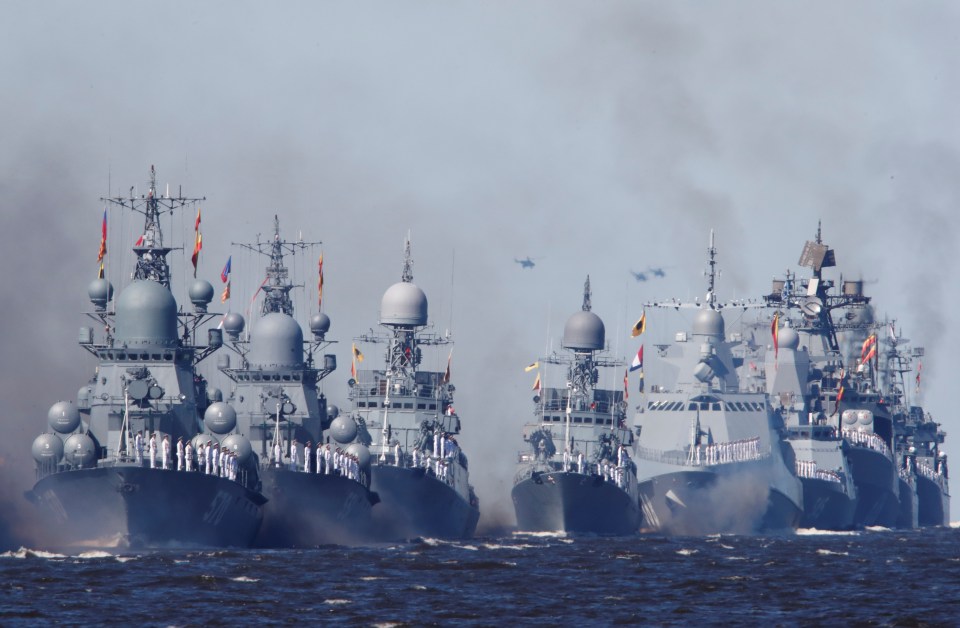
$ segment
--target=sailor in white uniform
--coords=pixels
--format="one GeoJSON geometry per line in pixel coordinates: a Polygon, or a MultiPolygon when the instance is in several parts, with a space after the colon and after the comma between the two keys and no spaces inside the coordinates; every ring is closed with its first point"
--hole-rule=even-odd
{"type": "Polygon", "coordinates": [[[150,468],[152,469],[156,468],[156,456],[157,450],[156,435],[154,432],[150,437],[149,444],[149,448],[150,468]]]}
{"type": "Polygon", "coordinates": [[[192,471],[193,461],[193,449],[192,445],[190,441],[188,441],[184,450],[185,458],[185,471],[192,471]]]}
{"type": "Polygon", "coordinates": [[[290,450],[290,470],[297,471],[299,467],[299,449],[297,440],[294,438],[291,443],[290,450]]]}
{"type": "Polygon", "coordinates": [[[138,465],[142,465],[143,463],[144,440],[143,438],[142,431],[138,431],[135,437],[134,444],[135,442],[136,461],[138,465]]]}
{"type": "Polygon", "coordinates": [[[169,469],[169,465],[171,452],[171,446],[169,438],[169,435],[164,435],[164,437],[161,446],[161,452],[162,468],[165,470],[169,469]]]}
{"type": "Polygon", "coordinates": [[[282,464],[282,447],[279,440],[275,440],[274,443],[274,461],[277,468],[280,468],[282,464]]]}
{"type": "Polygon", "coordinates": [[[308,440],[305,445],[304,450],[304,460],[303,471],[309,474],[310,470],[310,466],[312,458],[312,442],[308,440]]]}

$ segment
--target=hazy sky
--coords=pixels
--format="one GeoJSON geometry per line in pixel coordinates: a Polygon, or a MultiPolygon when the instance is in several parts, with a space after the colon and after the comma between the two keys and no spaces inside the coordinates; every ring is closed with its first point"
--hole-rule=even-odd
{"type": "MultiPolygon", "coordinates": [[[[565,319],[580,307],[584,276],[591,274],[594,310],[606,321],[611,351],[626,357],[637,349],[627,332],[645,300],[702,295],[708,230],[715,228],[722,270],[720,298],[751,297],[768,291],[771,276],[793,267],[820,219],[845,276],[866,278],[880,313],[897,317],[909,337],[928,350],[924,363],[925,404],[953,435],[947,451],[960,460],[948,357],[960,350],[951,315],[960,305],[956,284],[960,171],[959,9],[953,3],[827,2],[380,2],[42,2],[5,0],[0,11],[0,200],[0,255],[8,298],[2,333],[2,474],[28,470],[0,482],[14,496],[33,480],[28,445],[45,426],[46,409],[59,398],[73,398],[95,364],[75,343],[95,273],[103,195],[145,189],[151,163],[162,186],[204,197],[202,275],[215,282],[231,245],[270,232],[273,213],[279,213],[286,236],[324,241],[326,302],[341,368],[324,383],[329,398],[345,406],[350,339],[376,325],[380,296],[400,275],[404,236],[412,232],[415,282],[427,292],[438,331],[451,327],[457,342],[452,365],[466,448],[487,522],[512,518],[509,494],[522,423],[531,416],[531,376],[522,369],[559,338],[565,319]],[[627,271],[663,265],[667,277],[638,284],[627,271]],[[523,271],[512,259],[530,255],[538,265],[523,271]]],[[[111,213],[110,278],[119,289],[139,227],[111,213]]],[[[237,309],[262,277],[262,264],[233,251],[237,309]]],[[[176,216],[167,237],[190,248],[192,216],[176,216]]],[[[182,303],[188,253],[173,255],[175,292],[182,303]]],[[[314,253],[296,262],[301,281],[313,286],[314,253]]],[[[299,297],[304,321],[312,292],[299,297]]]]}

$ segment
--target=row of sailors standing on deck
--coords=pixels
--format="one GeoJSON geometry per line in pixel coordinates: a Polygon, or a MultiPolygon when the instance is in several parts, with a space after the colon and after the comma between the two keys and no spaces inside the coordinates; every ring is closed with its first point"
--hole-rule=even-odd
{"type": "MultiPolygon", "coordinates": [[[[625,445],[619,445],[617,452],[617,460],[615,466],[612,461],[602,460],[596,463],[596,474],[602,476],[605,480],[614,482],[621,487],[625,487],[627,476],[624,471],[630,464],[630,458],[625,445]]],[[[583,453],[577,449],[572,452],[565,448],[563,455],[563,471],[572,471],[573,461],[576,460],[576,473],[584,474],[585,467],[585,461],[583,453]]]]}
{"type": "MultiPolygon", "coordinates": [[[[302,459],[297,439],[293,439],[290,446],[289,455],[290,462],[288,468],[292,471],[302,471],[308,473],[314,471],[319,474],[330,475],[341,475],[351,480],[360,481],[362,477],[358,457],[339,447],[332,448],[330,444],[323,445],[318,442],[314,457],[312,441],[307,441],[303,449],[302,459]],[[315,466],[310,467],[315,460],[315,466]]],[[[279,441],[275,441],[273,447],[273,458],[276,468],[283,468],[283,447],[279,441]]]]}
{"type": "MultiPolygon", "coordinates": [[[[206,444],[200,443],[195,452],[191,442],[184,443],[182,436],[176,444],[176,471],[193,471],[195,466],[199,472],[236,480],[239,474],[239,460],[235,453],[226,448],[221,449],[218,443],[208,440],[206,444]]],[[[158,468],[157,461],[158,448],[160,455],[160,469],[170,470],[172,466],[172,448],[169,435],[164,435],[158,446],[157,433],[152,433],[145,444],[142,431],[135,434],[134,443],[137,464],[143,464],[145,445],[151,469],[158,468]]]]}
{"type": "Polygon", "coordinates": [[[889,448],[884,440],[876,434],[871,432],[864,432],[854,429],[842,429],[842,436],[852,442],[868,448],[885,454],[889,452],[889,448]]]}
{"type": "Polygon", "coordinates": [[[710,465],[749,461],[760,459],[759,438],[755,438],[702,445],[698,445],[693,448],[693,462],[697,465],[710,465]]]}
{"type": "MultiPolygon", "coordinates": [[[[412,467],[432,469],[436,477],[444,481],[451,480],[450,469],[451,462],[460,458],[461,451],[455,438],[450,434],[437,431],[433,437],[433,451],[436,455],[432,456],[427,452],[414,448],[411,457],[412,467]]],[[[404,459],[402,449],[398,441],[393,442],[396,466],[404,466],[404,459]]]]}

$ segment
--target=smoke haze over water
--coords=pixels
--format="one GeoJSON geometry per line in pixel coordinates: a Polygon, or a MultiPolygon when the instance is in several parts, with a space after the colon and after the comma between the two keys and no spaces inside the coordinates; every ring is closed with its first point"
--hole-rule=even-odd
{"type": "MultiPolygon", "coordinates": [[[[214,283],[228,255],[234,253],[234,308],[244,307],[262,277],[263,264],[229,246],[269,232],[276,212],[286,236],[324,241],[325,301],[341,369],[323,383],[329,399],[345,408],[350,339],[376,326],[380,297],[400,276],[404,235],[412,232],[415,282],[426,291],[437,332],[452,326],[455,342],[453,373],[466,450],[484,511],[481,526],[501,525],[513,518],[509,495],[522,425],[531,415],[531,375],[521,370],[559,340],[565,319],[580,307],[584,276],[591,275],[594,311],[605,320],[610,348],[625,357],[637,349],[627,332],[645,300],[704,295],[702,271],[709,229],[716,228],[722,274],[717,288],[721,299],[757,296],[769,290],[770,277],[795,266],[804,241],[814,236],[819,219],[845,277],[865,277],[879,317],[894,316],[915,345],[925,346],[923,402],[948,432],[955,431],[946,357],[959,349],[951,314],[960,306],[955,290],[960,116],[955,72],[957,7],[952,4],[833,3],[708,5],[621,2],[435,3],[374,4],[126,3],[10,2],[0,29],[1,112],[6,126],[0,156],[0,253],[7,295],[2,340],[0,449],[3,498],[16,502],[33,477],[29,444],[45,427],[46,410],[58,399],[73,399],[95,364],[76,344],[89,281],[95,278],[102,196],[146,189],[149,165],[156,164],[160,187],[204,197],[201,275],[214,283]],[[667,276],[638,284],[627,271],[663,266],[667,276]],[[524,271],[512,260],[530,255],[538,265],[524,271]]],[[[109,278],[120,290],[140,225],[111,211],[109,278]]],[[[192,216],[173,216],[166,236],[190,247],[192,216]]],[[[182,304],[190,251],[174,253],[174,290],[182,304]]],[[[299,281],[311,287],[316,259],[298,260],[299,281]]],[[[298,299],[300,319],[306,321],[313,298],[307,289],[298,299]]],[[[426,358],[442,371],[447,352],[426,358]]],[[[956,434],[946,450],[959,455],[956,434]]]]}

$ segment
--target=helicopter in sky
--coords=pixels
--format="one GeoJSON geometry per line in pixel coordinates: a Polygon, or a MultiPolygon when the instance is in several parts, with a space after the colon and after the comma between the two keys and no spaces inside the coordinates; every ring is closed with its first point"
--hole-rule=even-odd
{"type": "Polygon", "coordinates": [[[531,270],[535,265],[535,263],[529,256],[524,259],[519,259],[515,258],[514,261],[519,264],[520,264],[522,269],[530,268],[531,270]]]}

